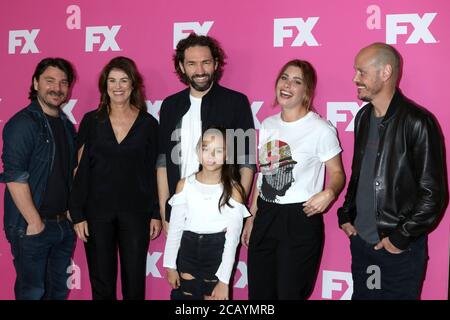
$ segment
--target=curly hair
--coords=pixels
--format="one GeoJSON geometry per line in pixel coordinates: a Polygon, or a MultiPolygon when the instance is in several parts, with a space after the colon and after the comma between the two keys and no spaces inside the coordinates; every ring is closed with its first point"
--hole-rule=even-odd
{"type": "Polygon", "coordinates": [[[223,68],[226,64],[225,62],[226,56],[218,41],[211,37],[210,36],[198,35],[195,33],[191,33],[188,37],[179,41],[176,47],[175,52],[173,56],[173,60],[176,73],[181,82],[188,85],[189,84],[189,80],[185,74],[182,71],[180,67],[180,63],[183,64],[185,57],[185,53],[186,49],[197,46],[209,47],[212,56],[214,60],[217,64],[217,68],[214,74],[213,78],[214,82],[218,82],[221,78],[223,73],[223,68]]]}

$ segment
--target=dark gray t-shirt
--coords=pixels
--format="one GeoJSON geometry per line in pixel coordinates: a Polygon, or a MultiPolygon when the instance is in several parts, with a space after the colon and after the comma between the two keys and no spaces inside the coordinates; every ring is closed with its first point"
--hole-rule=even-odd
{"type": "Polygon", "coordinates": [[[370,119],[369,131],[367,143],[361,167],[356,196],[356,209],[357,213],[355,221],[355,228],[357,229],[359,236],[367,242],[372,244],[377,243],[380,241],[377,231],[376,222],[375,196],[374,185],[374,168],[378,149],[379,139],[379,134],[378,127],[384,117],[375,117],[373,110],[370,119]]]}

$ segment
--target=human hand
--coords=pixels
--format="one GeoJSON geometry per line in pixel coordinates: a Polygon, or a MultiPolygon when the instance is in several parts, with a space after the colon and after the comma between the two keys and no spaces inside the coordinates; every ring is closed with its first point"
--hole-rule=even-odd
{"type": "Polygon", "coordinates": [[[155,219],[151,219],[150,224],[150,239],[152,240],[156,238],[160,234],[161,228],[161,220],[155,219]]]}
{"type": "Polygon", "coordinates": [[[313,196],[303,204],[303,209],[305,213],[308,217],[312,216],[312,215],[321,213],[325,211],[333,200],[335,199],[335,195],[333,191],[329,189],[325,189],[324,191],[318,193],[313,196]]]}
{"type": "Polygon", "coordinates": [[[208,300],[228,300],[229,298],[229,286],[226,284],[220,281],[219,280],[212,292],[211,296],[206,296],[205,299],[208,300]]]}
{"type": "Polygon", "coordinates": [[[39,219],[39,220],[33,223],[28,224],[26,231],[26,235],[29,236],[36,235],[40,233],[45,229],[45,225],[41,219],[39,219]]]}
{"type": "Polygon", "coordinates": [[[253,217],[249,217],[246,221],[242,232],[241,239],[241,243],[246,247],[248,247],[249,243],[249,241],[253,226],[253,222],[254,218],[253,217]]]}
{"type": "Polygon", "coordinates": [[[172,289],[178,289],[180,285],[180,277],[178,271],[174,269],[167,268],[167,279],[172,289]]]}
{"type": "Polygon", "coordinates": [[[349,222],[341,225],[342,230],[343,230],[348,237],[350,237],[354,235],[357,235],[357,231],[355,227],[350,223],[349,222]]]}
{"type": "Polygon", "coordinates": [[[385,248],[389,253],[394,254],[399,254],[403,252],[403,250],[399,249],[393,245],[390,241],[388,237],[384,237],[374,248],[376,250],[378,250],[382,248],[385,248]]]}
{"type": "Polygon", "coordinates": [[[74,225],[74,229],[79,239],[83,241],[83,242],[87,242],[88,241],[87,237],[89,237],[89,234],[88,225],[87,221],[83,221],[74,225]]]}

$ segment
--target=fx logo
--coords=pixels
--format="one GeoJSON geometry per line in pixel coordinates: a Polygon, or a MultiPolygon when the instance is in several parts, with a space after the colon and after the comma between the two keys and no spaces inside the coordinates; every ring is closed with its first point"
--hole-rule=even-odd
{"type": "Polygon", "coordinates": [[[238,261],[237,268],[241,275],[240,278],[235,281],[234,287],[237,288],[244,288],[246,287],[248,283],[247,270],[247,264],[242,261],[238,261]]]}
{"type": "Polygon", "coordinates": [[[101,45],[98,51],[104,52],[109,50],[114,51],[119,51],[122,49],[118,45],[115,39],[121,27],[120,25],[115,25],[110,28],[106,26],[96,26],[86,27],[86,33],[85,52],[93,52],[94,44],[102,44],[101,45]],[[102,43],[101,42],[101,35],[104,39],[102,43]]]}
{"type": "Polygon", "coordinates": [[[9,30],[9,41],[8,54],[16,54],[16,47],[22,47],[20,54],[26,54],[30,52],[33,53],[40,53],[35,43],[38,34],[41,29],[32,29],[31,31],[27,30],[9,30]]]}
{"type": "Polygon", "coordinates": [[[148,114],[149,112],[159,123],[159,115],[162,103],[162,100],[155,100],[153,104],[150,100],[146,100],[147,110],[148,114]]]}
{"type": "Polygon", "coordinates": [[[293,38],[293,29],[296,29],[298,33],[295,38],[291,44],[291,47],[298,47],[304,44],[308,46],[317,46],[319,45],[316,40],[312,33],[312,30],[320,17],[310,17],[305,21],[301,18],[288,18],[274,19],[274,41],[273,43],[274,47],[283,47],[285,38],[293,38]]]}
{"type": "Polygon", "coordinates": [[[437,42],[433,35],[428,28],[434,19],[437,13],[425,13],[422,18],[417,14],[409,14],[387,15],[386,18],[386,43],[391,44],[397,44],[397,35],[405,34],[409,34],[407,25],[398,25],[401,24],[408,24],[412,25],[413,29],[410,35],[406,41],[406,44],[417,44],[421,40],[425,43],[435,43],[437,42]]]}
{"type": "MultiPolygon", "coordinates": [[[[157,265],[163,254],[164,253],[156,251],[151,253],[149,251],[147,254],[146,272],[146,276],[152,275],[152,277],[157,278],[163,278],[163,275],[161,274],[157,265]]],[[[240,278],[235,281],[234,287],[239,288],[243,288],[247,286],[247,266],[243,261],[238,261],[237,268],[241,274],[240,278]]]]}
{"type": "Polygon", "coordinates": [[[364,102],[360,107],[357,102],[327,102],[327,119],[331,122],[333,126],[337,128],[337,123],[342,122],[346,123],[348,122],[347,118],[347,114],[350,113],[351,115],[351,120],[346,127],[344,131],[354,131],[354,120],[357,113],[361,107],[368,103],[364,102]]]}
{"type": "Polygon", "coordinates": [[[347,272],[329,271],[323,269],[322,286],[322,298],[327,299],[333,299],[333,292],[338,292],[342,293],[340,296],[339,300],[350,300],[353,292],[353,285],[352,274],[347,272]]]}
{"type": "MultiPolygon", "coordinates": [[[[405,43],[408,44],[417,44],[421,40],[425,43],[435,43],[437,42],[433,35],[429,29],[430,26],[437,14],[438,13],[425,13],[421,18],[419,14],[386,14],[386,44],[397,44],[399,35],[409,35],[409,36],[405,43]]],[[[378,5],[371,5],[367,7],[366,13],[369,15],[366,22],[368,30],[381,29],[382,20],[381,9],[378,5]]]]}
{"type": "Polygon", "coordinates": [[[162,255],[162,252],[155,252],[151,253],[147,252],[146,274],[147,277],[150,273],[154,278],[163,278],[163,277],[159,271],[157,264],[162,255]]]}
{"type": "Polygon", "coordinates": [[[207,35],[213,25],[214,21],[206,21],[202,24],[199,22],[188,22],[174,23],[173,44],[173,49],[175,49],[179,41],[187,37],[191,32],[195,32],[198,35],[207,35]]]}
{"type": "Polygon", "coordinates": [[[262,101],[253,101],[251,105],[251,109],[253,117],[255,128],[256,130],[260,129],[261,123],[258,118],[257,115],[257,114],[260,110],[262,107],[264,102],[262,101]]]}
{"type": "Polygon", "coordinates": [[[70,99],[68,102],[62,105],[62,109],[68,118],[73,124],[77,124],[77,122],[74,116],[73,115],[73,109],[77,102],[77,99],[70,99]]]}

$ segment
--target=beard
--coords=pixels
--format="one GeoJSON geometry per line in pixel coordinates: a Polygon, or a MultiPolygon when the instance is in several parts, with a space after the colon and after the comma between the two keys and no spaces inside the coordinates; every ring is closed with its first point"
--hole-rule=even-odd
{"type": "Polygon", "coordinates": [[[362,96],[363,95],[358,95],[358,98],[362,101],[367,102],[371,102],[372,100],[372,98],[371,97],[366,95],[362,96]]]}
{"type": "Polygon", "coordinates": [[[367,102],[371,102],[383,89],[383,83],[379,74],[378,73],[372,81],[367,81],[366,83],[358,82],[354,83],[358,86],[364,87],[362,89],[358,89],[358,98],[363,101],[367,102]]]}
{"type": "Polygon", "coordinates": [[[49,91],[44,95],[43,96],[38,94],[38,98],[47,106],[51,109],[58,110],[59,110],[61,106],[64,102],[66,97],[65,96],[63,92],[59,91],[49,91]],[[54,104],[51,100],[46,98],[48,96],[56,96],[60,98],[61,98],[61,103],[57,104],[54,104]]]}
{"type": "Polygon", "coordinates": [[[381,92],[382,89],[381,86],[377,85],[373,86],[374,87],[369,88],[365,85],[360,83],[357,83],[358,86],[364,86],[364,88],[362,89],[357,89],[359,90],[363,90],[360,92],[358,92],[358,99],[359,99],[365,102],[371,102],[376,95],[381,92]]]}
{"type": "Polygon", "coordinates": [[[208,90],[211,86],[213,82],[213,74],[209,74],[205,73],[206,74],[194,75],[190,78],[188,78],[188,81],[190,85],[191,86],[196,90],[202,92],[208,90]],[[205,77],[206,76],[207,77],[207,81],[201,84],[195,82],[195,78],[205,77]]]}

